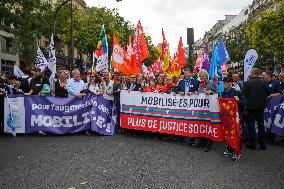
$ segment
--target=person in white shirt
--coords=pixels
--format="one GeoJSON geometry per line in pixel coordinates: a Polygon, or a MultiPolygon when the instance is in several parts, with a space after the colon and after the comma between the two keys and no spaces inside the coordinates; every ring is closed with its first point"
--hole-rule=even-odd
{"type": "Polygon", "coordinates": [[[68,96],[75,96],[81,99],[87,94],[80,92],[86,89],[86,85],[82,79],[81,78],[80,71],[78,69],[74,69],[72,72],[72,78],[67,81],[67,86],[68,96]]]}
{"type": "Polygon", "coordinates": [[[107,72],[104,77],[104,80],[106,89],[103,95],[105,99],[109,101],[112,105],[114,100],[113,91],[113,87],[114,81],[112,80],[110,80],[110,76],[107,72]]]}
{"type": "Polygon", "coordinates": [[[92,77],[91,80],[90,85],[89,83],[89,88],[88,88],[91,93],[95,95],[100,95],[104,94],[105,88],[105,83],[102,78],[97,75],[96,75],[92,77]]]}
{"type": "Polygon", "coordinates": [[[240,76],[238,72],[233,72],[232,74],[233,84],[232,88],[233,88],[237,91],[242,91],[242,86],[240,82],[240,76]]]}

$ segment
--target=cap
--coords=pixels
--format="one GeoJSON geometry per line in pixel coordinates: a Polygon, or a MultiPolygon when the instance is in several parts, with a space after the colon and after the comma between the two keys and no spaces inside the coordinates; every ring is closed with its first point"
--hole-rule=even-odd
{"type": "Polygon", "coordinates": [[[223,82],[233,82],[233,79],[230,77],[224,77],[223,80],[223,82]]]}

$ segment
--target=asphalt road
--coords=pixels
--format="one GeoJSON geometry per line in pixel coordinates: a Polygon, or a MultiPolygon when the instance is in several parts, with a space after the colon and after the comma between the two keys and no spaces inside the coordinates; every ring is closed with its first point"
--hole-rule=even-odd
{"type": "Polygon", "coordinates": [[[226,157],[220,156],[224,149],[224,144],[220,143],[215,143],[211,152],[205,153],[202,149],[186,144],[178,144],[175,142],[167,140],[146,139],[145,137],[120,134],[112,137],[96,136],[20,136],[15,138],[8,136],[0,137],[0,189],[38,189],[42,188],[55,189],[67,189],[72,187],[77,189],[96,188],[197,188],[275,188],[277,189],[284,188],[284,145],[267,145],[267,151],[250,151],[243,148],[241,160],[235,163],[226,157]]]}

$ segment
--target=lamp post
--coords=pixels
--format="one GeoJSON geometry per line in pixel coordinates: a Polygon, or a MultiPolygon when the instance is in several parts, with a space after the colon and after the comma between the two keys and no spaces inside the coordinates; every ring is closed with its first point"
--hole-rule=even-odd
{"type": "Polygon", "coordinates": [[[74,39],[73,32],[73,0],[66,0],[60,4],[55,10],[54,14],[53,15],[52,25],[53,31],[54,36],[55,36],[56,28],[56,17],[60,9],[66,4],[71,1],[71,26],[70,30],[71,40],[71,47],[69,55],[69,69],[71,73],[72,68],[72,64],[74,56],[74,41],[73,37],[74,39]]]}
{"type": "MultiPolygon", "coordinates": [[[[53,15],[52,25],[53,31],[54,36],[55,36],[56,28],[56,17],[59,11],[63,6],[69,2],[72,2],[70,3],[71,15],[71,25],[70,32],[71,40],[71,44],[69,60],[69,67],[70,73],[72,70],[72,65],[74,58],[74,34],[73,36],[74,27],[73,10],[73,0],[66,0],[60,4],[55,10],[55,11],[53,15]]],[[[119,2],[123,0],[121,0],[116,0],[116,2],[119,2]]]]}

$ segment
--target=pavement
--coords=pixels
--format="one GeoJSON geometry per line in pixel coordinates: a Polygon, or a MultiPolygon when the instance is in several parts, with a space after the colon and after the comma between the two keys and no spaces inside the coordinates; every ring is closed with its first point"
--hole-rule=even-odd
{"type": "Polygon", "coordinates": [[[266,151],[259,150],[253,151],[243,148],[241,161],[235,162],[221,155],[225,148],[224,143],[214,143],[212,151],[205,153],[203,149],[183,143],[179,144],[173,141],[158,139],[148,139],[142,136],[126,135],[119,134],[111,137],[101,136],[70,135],[62,136],[19,136],[15,137],[5,136],[0,136],[0,189],[7,189],[71,189],[131,188],[242,188],[273,188],[277,189],[284,188],[284,145],[268,145],[266,151]]]}

